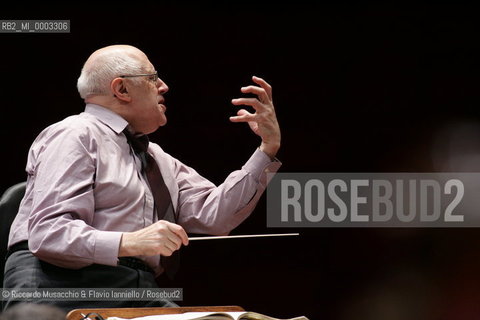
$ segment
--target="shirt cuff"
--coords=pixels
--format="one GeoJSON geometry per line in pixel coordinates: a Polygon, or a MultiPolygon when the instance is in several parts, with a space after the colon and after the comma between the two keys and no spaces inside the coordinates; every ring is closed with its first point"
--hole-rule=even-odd
{"type": "Polygon", "coordinates": [[[253,154],[243,167],[243,170],[247,171],[254,177],[259,180],[262,174],[267,173],[273,173],[277,172],[280,167],[282,163],[276,158],[272,161],[269,156],[262,151],[258,147],[253,154]]]}
{"type": "Polygon", "coordinates": [[[94,255],[93,263],[114,266],[116,266],[118,262],[118,253],[121,239],[122,235],[122,232],[104,231],[97,231],[96,233],[94,255]]]}

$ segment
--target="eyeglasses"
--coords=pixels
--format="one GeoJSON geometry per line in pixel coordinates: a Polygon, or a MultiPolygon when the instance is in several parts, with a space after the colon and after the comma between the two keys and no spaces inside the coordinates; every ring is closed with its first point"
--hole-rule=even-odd
{"type": "Polygon", "coordinates": [[[141,77],[146,76],[144,77],[149,77],[149,81],[150,80],[154,82],[157,82],[158,78],[158,73],[156,70],[155,72],[151,74],[147,74],[129,75],[121,75],[118,77],[123,78],[141,77]]]}

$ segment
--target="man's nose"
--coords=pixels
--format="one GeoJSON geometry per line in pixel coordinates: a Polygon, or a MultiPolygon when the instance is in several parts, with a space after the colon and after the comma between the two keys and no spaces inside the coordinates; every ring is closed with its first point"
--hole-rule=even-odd
{"type": "Polygon", "coordinates": [[[159,83],[157,84],[158,86],[158,90],[159,94],[163,94],[167,92],[168,92],[169,88],[165,82],[163,82],[159,77],[158,79],[159,83]]]}

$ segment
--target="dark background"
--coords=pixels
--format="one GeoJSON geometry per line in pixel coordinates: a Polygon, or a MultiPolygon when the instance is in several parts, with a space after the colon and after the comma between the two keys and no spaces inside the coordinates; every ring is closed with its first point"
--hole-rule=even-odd
{"type": "MultiPolygon", "coordinates": [[[[11,9],[1,8],[0,19],[71,19],[71,34],[0,34],[0,109],[3,171],[0,190],[26,179],[24,169],[29,146],[43,127],[83,110],[84,105],[76,90],[76,82],[85,59],[96,49],[111,44],[132,44],[145,52],[171,90],[166,96],[168,124],[150,136],[166,150],[217,184],[244,163],[260,142],[245,124],[232,124],[227,118],[237,110],[229,101],[240,96],[239,87],[249,84],[252,75],[259,75],[272,83],[276,110],[282,130],[282,148],[278,155],[284,172],[480,172],[480,114],[478,110],[478,10],[474,5],[443,1],[436,4],[398,2],[301,2],[267,4],[251,1],[225,3],[211,2],[191,3],[138,1],[103,4],[65,5],[26,5],[11,9]]],[[[182,251],[182,267],[175,285],[185,288],[183,305],[241,305],[246,309],[280,317],[307,316],[311,319],[458,319],[477,317],[480,312],[479,231],[473,228],[445,229],[320,228],[295,230],[266,228],[265,195],[252,216],[232,233],[237,234],[301,231],[298,238],[216,241],[193,243],[182,251]]]]}

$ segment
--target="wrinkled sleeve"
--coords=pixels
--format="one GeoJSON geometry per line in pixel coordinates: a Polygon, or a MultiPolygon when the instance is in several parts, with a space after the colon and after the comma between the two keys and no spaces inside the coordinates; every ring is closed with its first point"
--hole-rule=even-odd
{"type": "Polygon", "coordinates": [[[43,260],[61,267],[76,269],[95,263],[116,266],[121,233],[97,230],[90,225],[94,218],[94,211],[95,207],[93,189],[95,170],[95,142],[89,137],[88,132],[80,132],[74,129],[65,128],[52,132],[48,132],[49,137],[44,137],[43,144],[29,152],[29,163],[35,163],[30,167],[26,166],[30,179],[34,179],[32,209],[28,220],[29,248],[34,255],[43,260]]]}
{"type": "Polygon", "coordinates": [[[175,164],[175,171],[179,189],[178,210],[179,222],[187,232],[221,235],[227,234],[247,218],[253,210],[258,202],[268,183],[267,178],[267,173],[276,173],[281,165],[277,159],[273,161],[258,148],[241,169],[231,173],[220,186],[216,186],[200,175],[194,170],[178,161],[175,164]]]}

